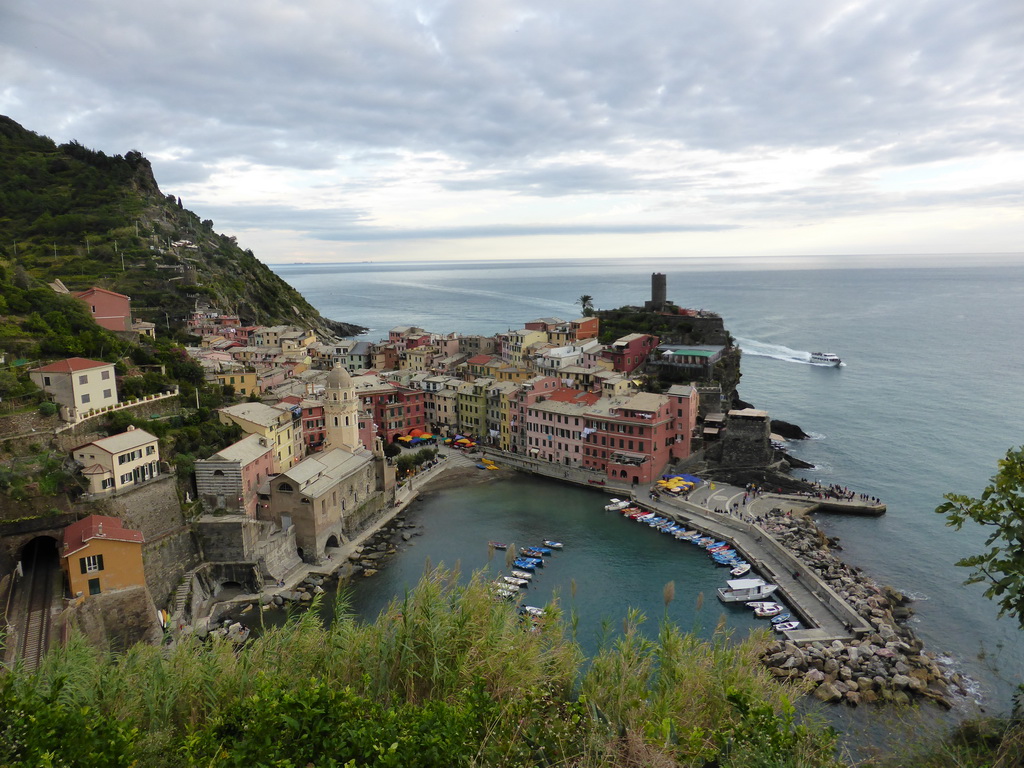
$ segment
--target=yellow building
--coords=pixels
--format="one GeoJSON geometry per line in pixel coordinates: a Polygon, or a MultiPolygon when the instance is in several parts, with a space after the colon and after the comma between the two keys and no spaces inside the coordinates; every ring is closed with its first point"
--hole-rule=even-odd
{"type": "Polygon", "coordinates": [[[242,396],[247,396],[253,393],[261,394],[261,390],[258,384],[259,375],[254,372],[229,372],[215,374],[217,379],[221,386],[230,386],[234,387],[235,393],[242,396]]]}
{"type": "Polygon", "coordinates": [[[466,382],[459,386],[458,397],[459,430],[463,433],[479,436],[486,434],[486,415],[487,407],[486,398],[488,387],[494,383],[494,379],[486,378],[481,378],[471,382],[466,382]]]}
{"type": "Polygon", "coordinates": [[[502,357],[512,366],[519,367],[524,365],[524,355],[528,355],[530,347],[535,344],[548,342],[547,332],[540,330],[532,330],[524,328],[508,332],[505,336],[502,353],[502,357]]]}
{"type": "Polygon", "coordinates": [[[250,403],[246,402],[224,408],[218,411],[221,423],[228,424],[233,423],[239,425],[246,434],[255,434],[266,438],[274,451],[274,473],[282,472],[297,462],[301,457],[296,454],[295,445],[295,429],[291,412],[256,402],[250,403]]]}
{"type": "Polygon", "coordinates": [[[91,515],[64,528],[61,552],[61,565],[66,574],[71,596],[93,595],[134,586],[145,586],[145,577],[142,554],[143,532],[124,528],[121,519],[107,516],[91,515]]]}

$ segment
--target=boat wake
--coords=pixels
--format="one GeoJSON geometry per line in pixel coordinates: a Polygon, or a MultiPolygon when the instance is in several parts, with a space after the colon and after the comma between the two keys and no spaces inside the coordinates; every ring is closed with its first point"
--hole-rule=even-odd
{"type": "Polygon", "coordinates": [[[835,367],[831,364],[811,362],[811,352],[793,349],[783,345],[767,343],[745,338],[737,338],[738,345],[745,355],[765,357],[782,361],[819,367],[835,367]]]}

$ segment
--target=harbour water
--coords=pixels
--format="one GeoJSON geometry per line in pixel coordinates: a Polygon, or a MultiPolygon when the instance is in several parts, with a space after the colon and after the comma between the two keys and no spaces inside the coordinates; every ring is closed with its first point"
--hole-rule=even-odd
{"type": "MultiPolygon", "coordinates": [[[[983,548],[986,530],[950,530],[933,510],[946,492],[980,493],[1008,448],[1024,444],[1024,347],[1016,337],[1024,323],[1024,257],[988,266],[755,270],[750,263],[726,270],[699,263],[630,259],[589,262],[501,262],[274,266],[326,316],[371,327],[366,338],[379,339],[394,325],[417,325],[430,331],[492,334],[540,317],[578,315],[577,297],[588,293],[598,309],[641,303],[649,297],[652,271],[668,275],[668,296],[680,305],[717,311],[744,351],[740,396],[778,419],[796,422],[815,439],[790,445],[793,454],[816,465],[808,477],[881,497],[889,509],[882,518],[821,517],[821,525],[842,541],[847,562],[917,598],[914,628],[930,650],[942,653],[973,680],[978,701],[997,710],[1005,709],[1016,685],[1024,678],[1024,635],[1013,620],[1001,619],[979,585],[963,587],[966,572],[953,563],[983,548]],[[839,369],[810,365],[810,351],[835,351],[845,362],[839,369]]],[[[425,557],[473,569],[486,562],[485,540],[504,535],[492,529],[495,519],[522,526],[522,535],[575,539],[590,529],[584,550],[611,556],[600,544],[606,533],[615,546],[620,532],[603,528],[621,520],[595,518],[589,504],[578,512],[592,526],[564,532],[546,526],[554,509],[575,507],[563,493],[593,495],[544,483],[516,485],[514,495],[495,485],[447,491],[425,500],[417,513],[439,539],[418,538],[369,591],[360,585],[357,606],[369,616],[387,593],[422,571],[425,557]]],[[[601,606],[612,622],[620,622],[625,604],[642,608],[654,619],[663,613],[661,591],[666,575],[672,573],[678,590],[670,612],[683,627],[714,624],[716,604],[697,616],[689,612],[701,590],[710,598],[702,573],[719,584],[721,576],[702,556],[691,571],[685,560],[666,573],[650,568],[661,546],[676,546],[645,529],[635,532],[657,537],[649,555],[647,540],[611,570],[600,558],[571,567],[579,602],[600,583],[601,606]]],[[[563,581],[560,591],[566,603],[570,586],[563,581]]],[[[582,553],[565,553],[564,564],[582,553]]]]}

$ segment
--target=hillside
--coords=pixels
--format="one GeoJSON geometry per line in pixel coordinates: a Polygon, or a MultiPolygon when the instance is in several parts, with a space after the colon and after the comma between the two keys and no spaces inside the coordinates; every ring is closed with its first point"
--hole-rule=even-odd
{"type": "Polygon", "coordinates": [[[201,219],[182,205],[180,198],[161,193],[148,160],[138,150],[111,156],[73,142],[61,145],[27,130],[9,118],[0,115],[0,259],[8,269],[22,268],[28,277],[47,282],[59,279],[73,292],[96,285],[131,296],[135,318],[178,328],[197,303],[206,303],[227,314],[237,314],[245,324],[297,324],[343,336],[362,332],[360,327],[323,318],[305,299],[248,251],[239,248],[234,238],[215,232],[213,221],[201,219]]]}

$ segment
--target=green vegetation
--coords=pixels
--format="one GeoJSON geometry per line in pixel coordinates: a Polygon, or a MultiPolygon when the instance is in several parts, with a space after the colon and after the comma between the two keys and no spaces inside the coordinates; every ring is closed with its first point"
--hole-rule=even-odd
{"type": "Polygon", "coordinates": [[[534,627],[520,619],[508,604],[494,602],[481,579],[460,587],[454,574],[432,570],[404,600],[394,602],[374,624],[360,624],[339,606],[338,618],[326,628],[314,610],[295,615],[285,628],[271,630],[239,651],[224,640],[205,645],[189,639],[169,649],[139,645],[118,656],[97,652],[76,636],[66,648],[51,652],[35,675],[17,669],[0,679],[0,764],[12,766],[337,766],[578,766],[719,766],[723,768],[807,768],[835,766],[833,733],[813,723],[798,722],[789,703],[791,690],[772,680],[757,660],[767,638],[761,633],[735,644],[722,633],[705,643],[665,624],[654,641],[640,636],[638,615],[629,616],[623,634],[587,668],[556,607],[534,627]]]}
{"type": "Polygon", "coordinates": [[[997,601],[1001,615],[1008,615],[1024,627],[1024,447],[1015,450],[1011,449],[999,463],[999,471],[978,498],[952,493],[944,495],[946,502],[935,511],[946,516],[949,525],[959,530],[969,521],[988,527],[991,531],[985,543],[987,551],[959,560],[957,566],[973,569],[965,584],[986,583],[985,596],[997,601]]]}
{"type": "Polygon", "coordinates": [[[22,501],[42,496],[50,497],[59,495],[80,493],[81,487],[75,476],[65,468],[65,454],[49,451],[40,451],[28,456],[11,458],[0,463],[0,492],[12,499],[22,501]]]}
{"type": "MultiPolygon", "coordinates": [[[[1001,615],[1010,616],[1024,629],[1024,447],[1009,450],[998,463],[999,469],[979,498],[953,493],[944,494],[946,501],[934,510],[946,517],[948,525],[960,531],[968,521],[990,528],[990,532],[985,542],[986,551],[959,560],[956,565],[972,570],[964,584],[986,583],[985,596],[996,601],[1001,615]]],[[[952,755],[957,762],[934,762],[936,755],[930,752],[918,764],[923,766],[954,765],[990,765],[998,767],[1018,765],[1024,749],[1024,685],[1019,685],[1013,708],[1008,718],[964,723],[942,746],[939,756],[952,755]]]]}
{"type": "Polygon", "coordinates": [[[423,448],[413,453],[401,453],[395,460],[395,464],[398,471],[398,477],[400,479],[412,473],[415,469],[432,460],[438,455],[438,448],[423,448]]]}

